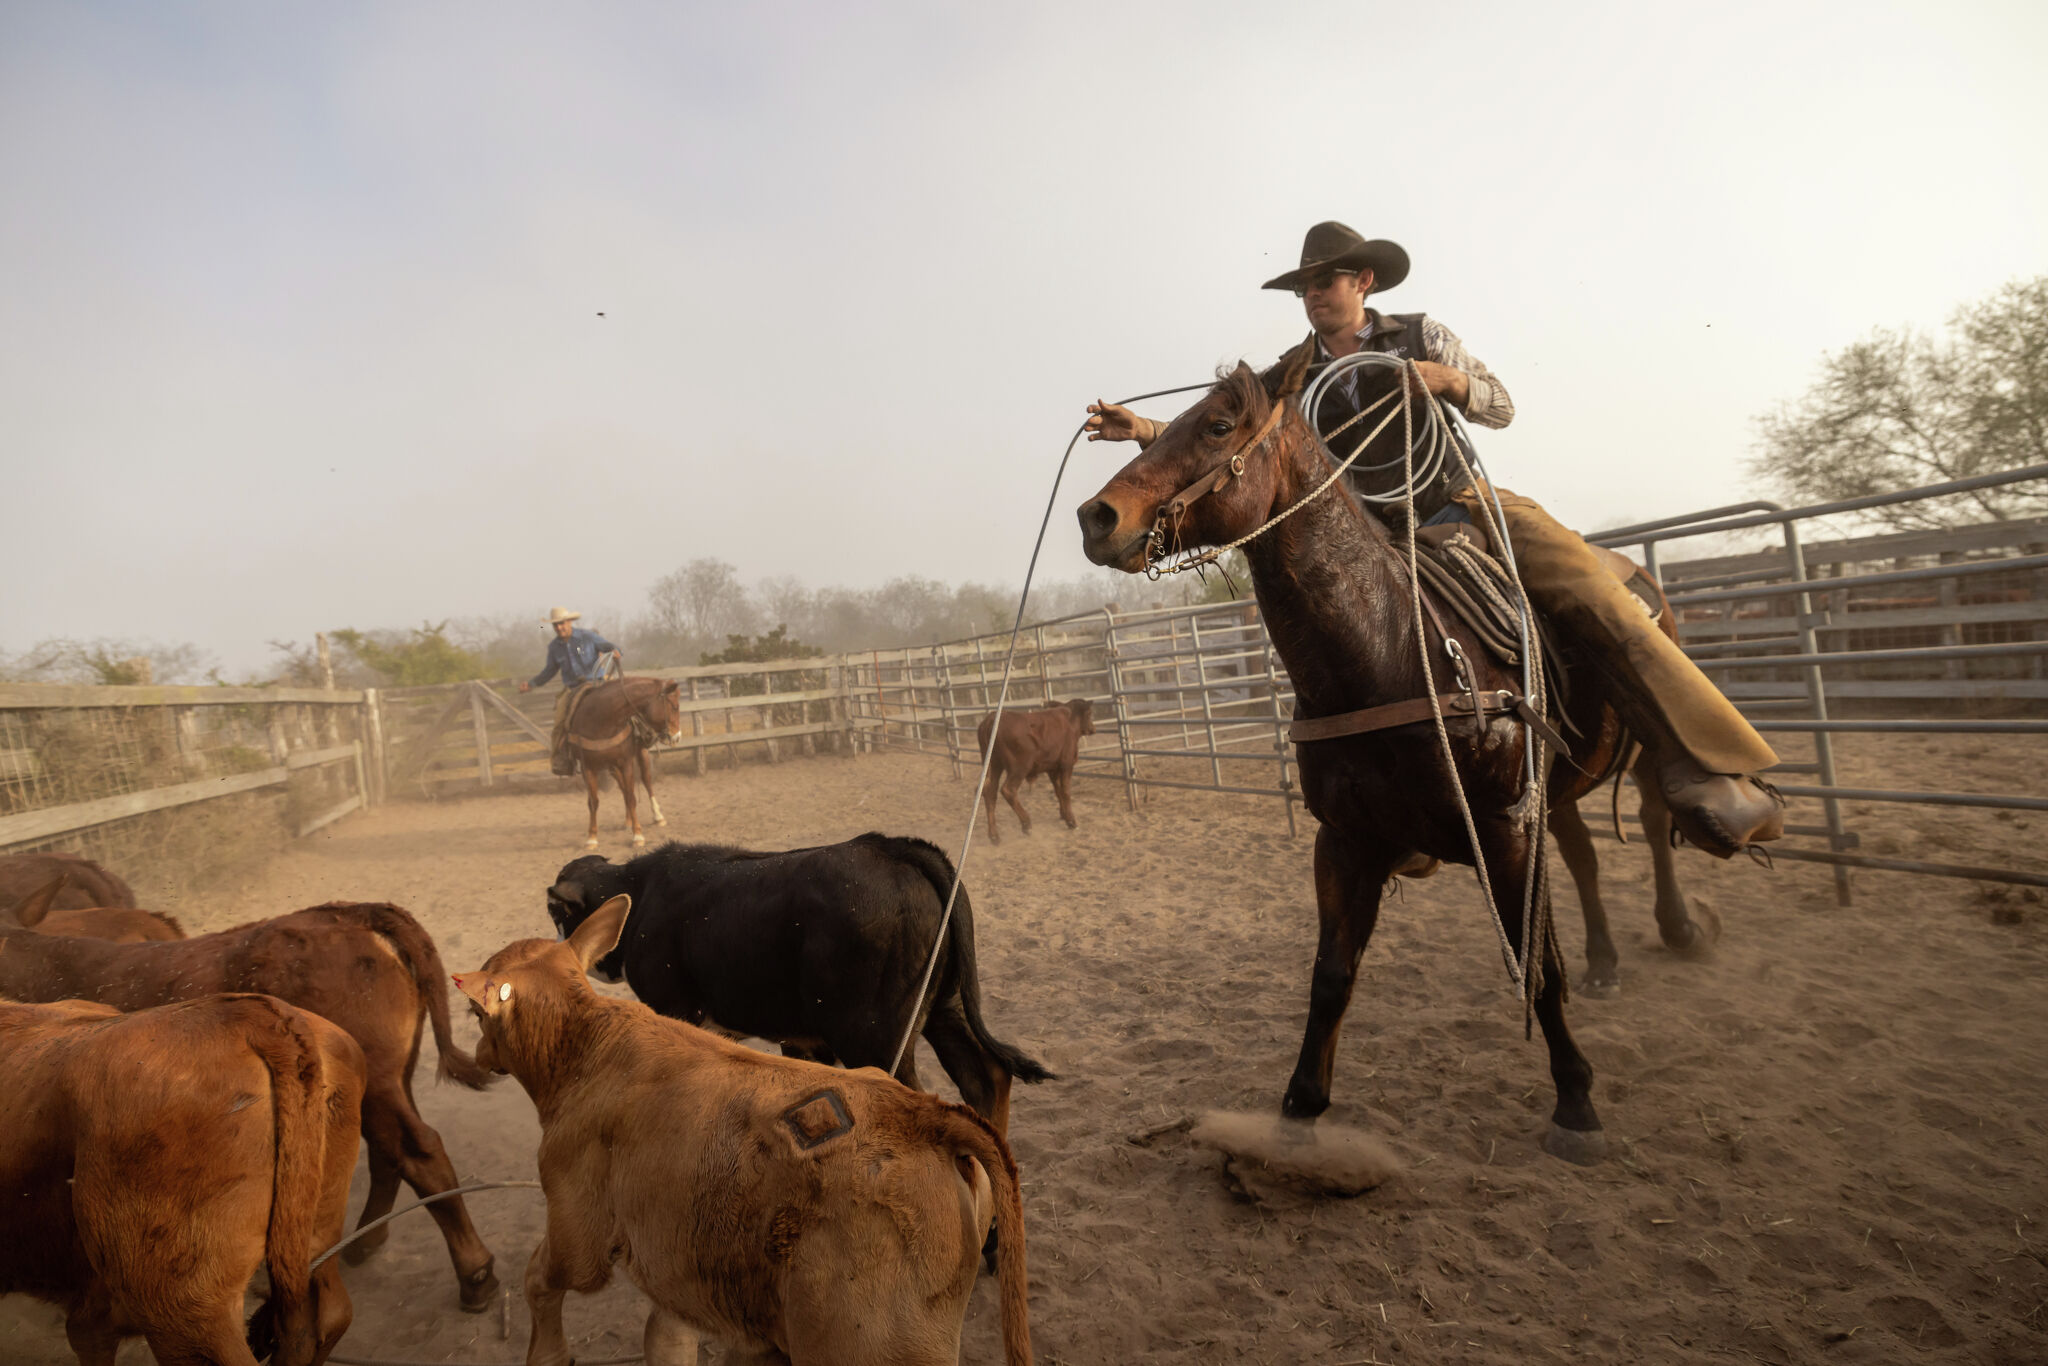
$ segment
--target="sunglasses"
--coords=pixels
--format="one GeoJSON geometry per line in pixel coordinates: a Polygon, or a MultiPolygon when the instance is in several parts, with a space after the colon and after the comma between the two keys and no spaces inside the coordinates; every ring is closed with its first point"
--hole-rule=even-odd
{"type": "Polygon", "coordinates": [[[1324,270],[1309,278],[1307,282],[1294,288],[1293,292],[1296,297],[1303,297],[1311,290],[1321,291],[1330,288],[1338,277],[1343,276],[1355,277],[1360,273],[1355,270],[1324,270]]]}

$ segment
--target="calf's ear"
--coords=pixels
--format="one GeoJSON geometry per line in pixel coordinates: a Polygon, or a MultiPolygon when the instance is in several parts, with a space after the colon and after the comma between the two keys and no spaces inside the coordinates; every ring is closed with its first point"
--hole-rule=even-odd
{"type": "Polygon", "coordinates": [[[569,905],[581,908],[583,901],[583,888],[580,883],[564,879],[551,886],[548,895],[569,905]]]}
{"type": "Polygon", "coordinates": [[[490,1013],[494,1013],[497,1003],[488,974],[481,970],[473,972],[452,974],[452,979],[458,990],[467,998],[490,1013]]]}
{"type": "Polygon", "coordinates": [[[631,896],[622,893],[608,900],[582,922],[566,941],[586,972],[616,947],[621,937],[631,906],[631,896]]]}
{"type": "Polygon", "coordinates": [[[58,873],[53,880],[36,889],[15,908],[14,917],[18,923],[25,927],[32,927],[42,922],[69,881],[69,872],[58,873]]]}

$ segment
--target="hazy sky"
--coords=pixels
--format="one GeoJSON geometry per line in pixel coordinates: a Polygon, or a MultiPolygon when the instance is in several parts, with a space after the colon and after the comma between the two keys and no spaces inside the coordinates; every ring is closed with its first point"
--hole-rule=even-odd
{"type": "MultiPolygon", "coordinates": [[[[2008,279],[2048,271],[2048,7],[2041,4],[1213,5],[101,5],[15,1],[0,8],[0,445],[12,570],[0,650],[56,635],[198,640],[237,670],[264,666],[266,639],[567,603],[637,610],[652,579],[703,554],[764,576],[867,585],[901,574],[1018,582],[1060,450],[1089,400],[1200,380],[1222,360],[1267,361],[1306,332],[1297,300],[1256,286],[1294,261],[1306,225],[1330,216],[1408,247],[1415,269],[1384,306],[1442,317],[1512,390],[1517,423],[1480,441],[1495,475],[1582,527],[1745,498],[1751,417],[1806,385],[1818,356],[1880,324],[1929,326],[2008,279]]],[[[1041,573],[1083,570],[1071,514],[1134,448],[1096,446],[1076,456],[1041,573]]]]}

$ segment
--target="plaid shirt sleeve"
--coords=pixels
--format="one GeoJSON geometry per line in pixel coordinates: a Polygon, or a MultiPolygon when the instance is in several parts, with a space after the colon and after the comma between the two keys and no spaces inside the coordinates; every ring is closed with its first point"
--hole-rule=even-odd
{"type": "Polygon", "coordinates": [[[1428,360],[1455,368],[1468,376],[1469,394],[1463,411],[1467,419],[1480,426],[1497,429],[1508,427],[1515,414],[1513,402],[1504,385],[1486,366],[1469,352],[1457,336],[1432,316],[1423,318],[1424,350],[1428,360]]]}

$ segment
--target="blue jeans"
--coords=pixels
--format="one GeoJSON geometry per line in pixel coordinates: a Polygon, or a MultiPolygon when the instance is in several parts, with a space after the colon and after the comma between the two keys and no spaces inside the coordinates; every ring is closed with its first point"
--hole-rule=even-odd
{"type": "Polygon", "coordinates": [[[1453,524],[1469,524],[1472,520],[1465,508],[1460,504],[1453,502],[1425,521],[1423,525],[1430,526],[1453,524]]]}

